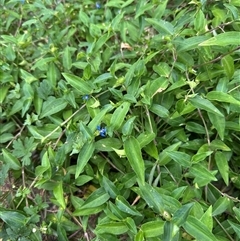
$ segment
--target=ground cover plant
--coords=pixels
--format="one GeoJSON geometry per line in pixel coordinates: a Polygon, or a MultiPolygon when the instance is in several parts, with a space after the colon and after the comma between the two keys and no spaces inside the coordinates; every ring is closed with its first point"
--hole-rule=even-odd
{"type": "Polygon", "coordinates": [[[59,240],[85,240],[186,241],[190,240],[205,241],[235,241],[240,240],[240,29],[240,2],[236,0],[223,1],[197,0],[190,1],[152,0],[65,1],[57,0],[0,1],[0,148],[0,240],[24,241],[59,240]]]}

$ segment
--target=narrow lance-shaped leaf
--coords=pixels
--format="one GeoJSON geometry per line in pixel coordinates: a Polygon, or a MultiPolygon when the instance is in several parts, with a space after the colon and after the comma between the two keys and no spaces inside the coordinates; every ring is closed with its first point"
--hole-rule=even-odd
{"type": "Polygon", "coordinates": [[[49,97],[49,99],[45,102],[43,103],[42,112],[40,115],[40,118],[47,117],[45,116],[50,116],[56,113],[57,113],[62,110],[67,106],[67,102],[63,99],[57,99],[53,97],[49,97]]]}
{"type": "Polygon", "coordinates": [[[53,193],[56,199],[62,208],[65,209],[66,207],[65,201],[64,197],[63,192],[62,182],[60,182],[55,188],[54,186],[53,193]]]}
{"type": "Polygon", "coordinates": [[[137,140],[135,137],[129,137],[124,143],[124,149],[127,157],[133,170],[136,174],[141,184],[144,185],[145,175],[145,169],[144,160],[143,160],[139,142],[137,140]]]}
{"type": "Polygon", "coordinates": [[[236,99],[229,94],[223,92],[217,91],[213,91],[209,92],[206,96],[206,98],[209,100],[215,100],[219,102],[224,102],[238,105],[239,107],[240,105],[240,101],[236,99]]]}
{"type": "Polygon", "coordinates": [[[69,84],[74,88],[80,92],[80,94],[84,95],[89,94],[92,92],[92,86],[87,82],[86,82],[82,79],[75,75],[67,73],[62,73],[62,74],[69,84]]]}
{"type": "Polygon", "coordinates": [[[228,161],[224,153],[223,153],[219,151],[218,150],[215,154],[215,160],[219,171],[226,185],[227,187],[229,183],[229,168],[228,161]]]}
{"type": "Polygon", "coordinates": [[[214,45],[221,46],[238,45],[239,45],[240,36],[240,32],[234,31],[230,31],[228,32],[222,33],[203,42],[198,45],[201,46],[210,46],[214,45]]]}
{"type": "Polygon", "coordinates": [[[185,230],[197,240],[204,240],[213,241],[217,241],[217,239],[209,230],[203,223],[196,218],[192,216],[189,216],[185,224],[183,224],[185,230]]]}
{"type": "Polygon", "coordinates": [[[91,157],[94,151],[94,143],[92,142],[86,142],[83,146],[78,155],[77,164],[76,172],[75,174],[75,178],[77,178],[82,171],[85,166],[91,157]]]}
{"type": "Polygon", "coordinates": [[[112,129],[115,130],[119,129],[121,126],[127,113],[128,112],[130,107],[130,103],[129,102],[125,102],[119,106],[114,112],[111,119],[110,124],[112,129]]]}
{"type": "Polygon", "coordinates": [[[223,116],[223,114],[208,100],[201,97],[197,95],[198,96],[192,97],[194,98],[189,98],[189,100],[193,106],[195,106],[197,108],[202,109],[208,112],[215,114],[219,116],[223,116]]]}

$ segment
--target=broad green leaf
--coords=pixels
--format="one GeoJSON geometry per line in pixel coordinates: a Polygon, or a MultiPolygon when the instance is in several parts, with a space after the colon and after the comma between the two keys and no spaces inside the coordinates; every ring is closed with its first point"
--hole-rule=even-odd
{"type": "Polygon", "coordinates": [[[121,211],[133,216],[142,216],[142,214],[140,213],[131,206],[124,197],[120,196],[117,196],[116,201],[116,205],[121,211]]]}
{"type": "Polygon", "coordinates": [[[220,46],[239,45],[240,41],[240,32],[234,31],[228,31],[230,32],[225,32],[217,35],[217,36],[211,38],[199,44],[199,46],[211,46],[215,45],[220,46]]]}
{"type": "Polygon", "coordinates": [[[78,155],[77,164],[75,175],[75,179],[77,178],[84,168],[89,160],[91,158],[94,151],[94,143],[92,142],[86,142],[83,146],[78,155]]]}
{"type": "Polygon", "coordinates": [[[201,221],[196,218],[192,216],[189,216],[187,220],[183,225],[184,229],[192,236],[198,240],[219,241],[218,240],[201,221]]]}
{"type": "Polygon", "coordinates": [[[105,222],[107,223],[98,224],[96,228],[95,227],[95,232],[98,234],[111,233],[109,234],[119,235],[127,232],[128,230],[128,228],[125,222],[105,222]]]}
{"type": "Polygon", "coordinates": [[[3,159],[4,157],[4,162],[8,164],[10,169],[16,170],[20,170],[21,169],[21,165],[18,159],[14,156],[8,151],[6,149],[2,149],[3,159]]]}
{"type": "Polygon", "coordinates": [[[225,55],[227,56],[224,56],[221,60],[223,67],[227,77],[230,79],[231,79],[235,71],[234,65],[234,61],[232,57],[229,55],[225,55]]]}
{"type": "Polygon", "coordinates": [[[144,159],[143,161],[140,145],[138,141],[135,137],[130,136],[129,139],[128,137],[124,143],[124,147],[125,153],[133,170],[136,174],[141,184],[144,185],[145,177],[145,170],[144,159]]]}
{"type": "Polygon", "coordinates": [[[224,212],[228,209],[230,208],[230,203],[231,205],[230,199],[227,197],[221,197],[214,203],[213,208],[213,210],[212,215],[215,216],[216,216],[223,213],[224,212]]]}
{"type": "Polygon", "coordinates": [[[62,110],[67,106],[67,102],[63,99],[57,99],[54,97],[49,97],[47,101],[43,103],[42,111],[39,118],[43,118],[47,116],[50,116],[61,111],[62,110]]]}
{"type": "Polygon", "coordinates": [[[219,171],[227,187],[229,184],[229,167],[227,158],[225,154],[226,153],[223,153],[219,151],[218,150],[215,154],[215,161],[217,165],[219,171]]]}
{"type": "Polygon", "coordinates": [[[161,165],[165,165],[171,161],[171,157],[167,154],[169,152],[178,150],[179,146],[180,148],[181,142],[177,142],[177,143],[171,145],[164,149],[159,155],[159,164],[161,165]]]}
{"type": "Polygon", "coordinates": [[[193,205],[195,204],[193,203],[190,203],[183,205],[181,208],[176,211],[173,215],[172,221],[179,227],[183,225],[186,221],[193,205]]]}
{"type": "Polygon", "coordinates": [[[216,116],[215,114],[208,112],[208,116],[212,124],[217,131],[222,141],[223,139],[224,141],[225,129],[225,125],[226,125],[225,121],[225,117],[220,116],[216,116]]]}
{"type": "Polygon", "coordinates": [[[84,80],[77,76],[69,73],[62,73],[62,74],[68,83],[81,94],[84,95],[91,94],[93,90],[93,89],[92,85],[88,84],[90,83],[85,81],[84,80]]]}
{"type": "Polygon", "coordinates": [[[66,207],[66,205],[64,197],[62,182],[60,182],[54,187],[53,192],[53,194],[57,201],[64,210],[66,207]]]}
{"type": "Polygon", "coordinates": [[[85,201],[81,207],[81,209],[85,209],[98,207],[104,204],[108,201],[110,197],[103,187],[100,188],[96,190],[89,196],[88,197],[85,201]]]}
{"type": "Polygon", "coordinates": [[[239,107],[240,105],[240,101],[236,99],[232,96],[229,94],[223,92],[217,91],[212,91],[210,92],[206,95],[206,98],[209,100],[215,100],[220,102],[224,102],[238,105],[239,107]]]}
{"type": "Polygon", "coordinates": [[[110,125],[111,129],[116,130],[118,130],[121,126],[125,118],[127,113],[128,113],[130,107],[130,103],[129,102],[125,102],[121,104],[114,112],[112,116],[110,121],[110,125]]]}
{"type": "Polygon", "coordinates": [[[223,115],[209,100],[205,99],[198,95],[194,96],[196,97],[189,98],[190,103],[197,108],[201,109],[214,114],[219,116],[223,117],[223,115]]]}
{"type": "Polygon", "coordinates": [[[143,231],[144,235],[145,238],[156,237],[158,237],[163,234],[164,230],[164,226],[165,222],[161,220],[155,220],[157,221],[152,221],[145,223],[141,226],[141,230],[143,231]]]}
{"type": "Polygon", "coordinates": [[[166,154],[168,155],[175,161],[182,166],[186,167],[190,167],[191,165],[191,161],[190,163],[191,157],[191,156],[183,152],[177,151],[170,151],[168,152],[167,150],[166,154]]]}

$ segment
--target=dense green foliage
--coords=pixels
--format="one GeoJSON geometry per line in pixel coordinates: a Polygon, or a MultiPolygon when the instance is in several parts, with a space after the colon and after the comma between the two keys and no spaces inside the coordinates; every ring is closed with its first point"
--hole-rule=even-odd
{"type": "Polygon", "coordinates": [[[16,241],[67,240],[93,240],[178,241],[182,240],[215,241],[240,240],[240,117],[240,0],[223,0],[219,1],[201,0],[186,1],[182,0],[133,0],[83,1],[31,0],[26,1],[10,0],[0,0],[0,136],[0,239],[16,241]]]}

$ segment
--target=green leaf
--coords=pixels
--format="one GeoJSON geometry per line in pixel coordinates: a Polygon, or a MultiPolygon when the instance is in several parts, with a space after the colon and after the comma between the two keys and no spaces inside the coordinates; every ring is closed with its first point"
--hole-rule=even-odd
{"type": "Polygon", "coordinates": [[[232,57],[229,55],[225,55],[227,56],[224,56],[221,60],[223,67],[227,77],[230,79],[231,79],[235,71],[234,65],[234,61],[232,57]]]}
{"type": "Polygon", "coordinates": [[[209,230],[201,221],[196,218],[192,216],[189,216],[187,220],[183,225],[184,229],[192,236],[198,240],[219,241],[218,240],[209,230]]]}
{"type": "Polygon", "coordinates": [[[186,221],[188,217],[189,213],[190,212],[192,207],[193,207],[194,203],[189,203],[184,205],[174,213],[172,220],[178,227],[182,226],[186,221]]]}
{"type": "Polygon", "coordinates": [[[201,43],[207,39],[207,37],[205,36],[193,36],[195,37],[191,37],[183,40],[184,39],[177,39],[173,41],[177,46],[177,51],[178,53],[188,51],[194,49],[196,49],[198,47],[199,43],[201,43]]]}
{"type": "Polygon", "coordinates": [[[113,130],[118,130],[121,126],[127,113],[128,113],[130,107],[130,103],[129,102],[125,102],[121,104],[114,112],[111,118],[110,124],[110,128],[113,130]]]}
{"type": "Polygon", "coordinates": [[[81,207],[81,209],[85,209],[98,207],[105,203],[109,200],[110,197],[103,187],[100,188],[96,190],[89,196],[88,197],[81,207]]]}
{"type": "Polygon", "coordinates": [[[114,149],[118,149],[122,146],[122,142],[119,139],[115,138],[103,138],[105,139],[101,139],[95,142],[95,149],[99,151],[108,151],[106,152],[113,151],[114,149]]]}
{"type": "Polygon", "coordinates": [[[58,223],[57,226],[57,236],[59,241],[68,241],[67,235],[65,230],[62,225],[63,224],[58,223]]]}
{"type": "Polygon", "coordinates": [[[30,84],[38,79],[35,77],[34,76],[23,69],[20,69],[21,77],[24,81],[30,84]]]}
{"type": "Polygon", "coordinates": [[[135,234],[134,241],[144,241],[145,240],[144,237],[144,232],[140,229],[136,235],[135,234]]]}
{"type": "Polygon", "coordinates": [[[197,95],[194,97],[189,98],[189,100],[194,107],[195,105],[195,107],[206,111],[222,117],[223,117],[223,115],[209,100],[205,99],[198,95],[197,95]]]}
{"type": "Polygon", "coordinates": [[[180,147],[181,143],[182,142],[178,142],[176,143],[171,145],[164,149],[159,155],[159,164],[161,165],[165,165],[169,162],[170,162],[172,158],[166,153],[168,153],[172,151],[175,151],[180,147]]]}
{"type": "Polygon", "coordinates": [[[219,171],[227,187],[229,184],[229,167],[227,158],[225,154],[226,153],[223,153],[219,151],[218,150],[215,154],[215,161],[217,165],[219,171]]]}
{"type": "Polygon", "coordinates": [[[116,187],[113,182],[110,181],[107,177],[103,176],[102,179],[102,185],[105,190],[109,195],[110,197],[114,199],[119,195],[119,191],[116,187]]]}
{"type": "Polygon", "coordinates": [[[3,208],[0,208],[0,219],[8,225],[9,225],[10,228],[15,229],[19,229],[26,225],[27,221],[27,220],[26,216],[21,213],[17,211],[4,210],[3,208]]]}
{"type": "Polygon", "coordinates": [[[56,99],[56,98],[51,96],[51,97],[48,98],[46,102],[43,103],[42,111],[39,117],[40,119],[46,117],[46,116],[50,116],[61,111],[62,110],[67,106],[67,102],[63,99],[56,99]]]}
{"type": "Polygon", "coordinates": [[[126,213],[130,215],[137,216],[142,216],[142,214],[140,213],[131,206],[124,197],[120,196],[117,196],[116,201],[116,205],[121,211],[126,213]]]}
{"type": "Polygon", "coordinates": [[[220,102],[224,102],[238,105],[239,107],[240,105],[240,101],[236,99],[229,94],[223,92],[217,91],[213,91],[209,92],[206,96],[207,99],[211,100],[215,100],[220,102]]]}
{"type": "Polygon", "coordinates": [[[175,151],[170,151],[168,152],[167,150],[166,154],[168,155],[175,161],[182,166],[186,167],[190,167],[191,165],[191,161],[190,163],[191,157],[191,156],[183,152],[175,151]]]}
{"type": "Polygon", "coordinates": [[[168,109],[158,104],[153,104],[150,109],[150,111],[154,113],[160,117],[163,118],[167,118],[169,117],[169,113],[168,109]]]}
{"type": "Polygon", "coordinates": [[[133,234],[137,234],[137,228],[135,222],[132,218],[128,217],[127,217],[124,221],[127,226],[128,226],[130,232],[131,231],[133,234]]]}
{"type": "MultiPolygon", "coordinates": [[[[166,221],[164,226],[164,230],[163,237],[162,241],[167,241],[171,240],[174,241],[175,239],[173,237],[175,236],[179,229],[173,222],[167,221],[166,221]]],[[[178,239],[178,238],[176,239],[177,241],[178,239]]]]}
{"type": "Polygon", "coordinates": [[[239,239],[240,237],[240,225],[233,222],[229,220],[227,220],[237,235],[239,239]]]}
{"type": "Polygon", "coordinates": [[[233,210],[236,216],[236,218],[240,224],[240,208],[234,207],[233,206],[233,210]]]}
{"type": "Polygon", "coordinates": [[[209,208],[207,210],[202,216],[200,220],[209,230],[210,231],[212,231],[213,227],[213,219],[212,210],[212,206],[209,206],[209,208]]]}
{"type": "Polygon", "coordinates": [[[70,47],[68,46],[64,49],[62,57],[63,61],[63,67],[68,70],[70,70],[72,65],[72,61],[71,56],[70,47]]]}
{"type": "Polygon", "coordinates": [[[206,157],[207,157],[213,153],[213,151],[208,151],[204,152],[199,152],[196,154],[192,156],[191,162],[196,163],[200,162],[206,159],[206,157]]]}
{"type": "Polygon", "coordinates": [[[227,197],[221,197],[214,203],[213,208],[213,210],[212,215],[215,216],[216,216],[223,213],[224,212],[229,208],[230,208],[230,203],[231,205],[230,199],[227,197]]]}
{"type": "Polygon", "coordinates": [[[91,94],[93,90],[93,86],[88,83],[90,82],[87,82],[75,75],[67,73],[62,73],[62,74],[69,84],[81,94],[84,95],[91,94]]]}
{"type": "Polygon", "coordinates": [[[153,187],[151,186],[147,183],[145,183],[144,187],[142,184],[140,187],[141,197],[145,200],[149,207],[155,211],[155,212],[163,215],[164,211],[164,207],[165,207],[163,198],[161,194],[153,187]]]}
{"type": "Polygon", "coordinates": [[[8,164],[10,169],[16,170],[20,170],[21,169],[21,165],[18,159],[8,151],[6,149],[2,149],[3,159],[4,157],[4,162],[8,164]]]}
{"type": "Polygon", "coordinates": [[[153,25],[154,28],[160,33],[164,32],[164,33],[168,34],[173,35],[175,31],[174,28],[174,26],[169,22],[162,20],[158,20],[151,18],[146,18],[145,20],[152,25],[153,25]]]}
{"type": "Polygon", "coordinates": [[[94,151],[94,143],[92,142],[86,142],[81,149],[78,155],[77,164],[75,175],[75,179],[77,178],[84,168],[89,160],[91,158],[94,151]]]}
{"type": "Polygon", "coordinates": [[[208,112],[208,116],[212,124],[217,131],[222,141],[223,139],[224,141],[225,129],[226,124],[225,121],[225,117],[223,116],[224,117],[216,116],[215,114],[208,112]]]}
{"type": "MultiPolygon", "coordinates": [[[[200,164],[196,164],[191,167],[190,168],[190,173],[192,173],[195,177],[195,183],[198,183],[198,180],[205,180],[206,183],[208,183],[212,181],[217,181],[217,179],[214,174],[214,172],[209,171],[207,168],[200,164]]],[[[200,183],[198,184],[202,186],[203,184],[201,185],[200,183]]]]}
{"type": "Polygon", "coordinates": [[[211,46],[215,45],[220,46],[239,45],[240,33],[240,32],[230,31],[229,32],[225,32],[217,35],[217,36],[211,38],[199,44],[199,46],[211,46]]]}
{"type": "Polygon", "coordinates": [[[55,197],[57,201],[64,210],[66,207],[65,198],[64,200],[64,195],[63,191],[62,182],[59,182],[53,189],[53,194],[55,197]]]}
{"type": "Polygon", "coordinates": [[[145,238],[158,237],[163,234],[164,230],[164,226],[165,222],[161,220],[155,220],[157,221],[152,221],[145,223],[141,226],[141,230],[143,231],[144,235],[145,238]]]}
{"type": "Polygon", "coordinates": [[[145,177],[145,167],[144,162],[142,156],[140,145],[136,138],[131,136],[132,137],[127,138],[125,142],[124,143],[124,149],[127,157],[132,168],[136,174],[138,178],[140,183],[144,185],[145,177]]]}
{"type": "Polygon", "coordinates": [[[99,234],[109,233],[115,235],[119,235],[124,233],[128,231],[128,228],[125,222],[105,222],[107,223],[98,224],[95,230],[96,233],[99,234]]]}

